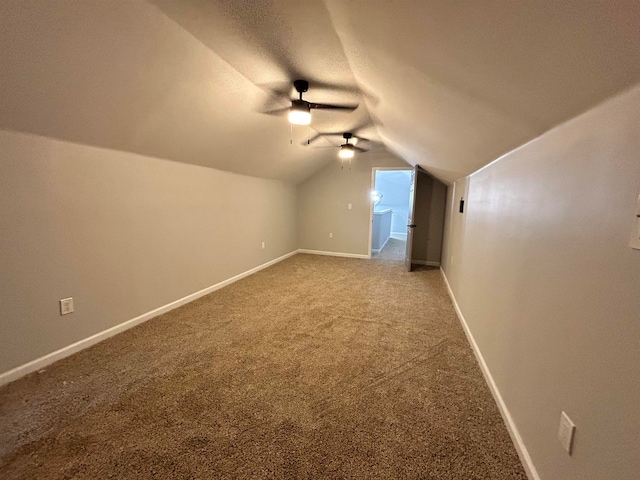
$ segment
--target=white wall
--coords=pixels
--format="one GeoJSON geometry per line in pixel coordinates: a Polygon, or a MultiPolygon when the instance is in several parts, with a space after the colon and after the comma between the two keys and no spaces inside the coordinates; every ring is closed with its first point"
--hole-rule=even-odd
{"type": "Polygon", "coordinates": [[[381,170],[376,171],[375,184],[375,189],[382,193],[383,197],[380,203],[376,206],[376,210],[381,210],[389,208],[393,209],[391,232],[396,233],[406,234],[408,221],[409,196],[411,181],[411,170],[381,170]]]}
{"type": "Polygon", "coordinates": [[[0,267],[0,369],[1,373],[277,258],[296,249],[296,189],[293,185],[133,154],[0,130],[0,267]],[[59,315],[58,299],[74,296],[76,312],[63,317],[59,315]]]}
{"type": "Polygon", "coordinates": [[[385,152],[370,152],[357,155],[353,160],[351,170],[346,165],[343,170],[337,156],[335,161],[298,186],[298,230],[299,248],[304,249],[366,256],[369,255],[371,199],[372,181],[372,167],[408,167],[407,163],[385,152]],[[352,210],[348,209],[348,203],[352,203],[352,210]],[[329,238],[329,233],[333,233],[333,238],[329,238]]]}
{"type": "Polygon", "coordinates": [[[542,480],[637,479],[640,465],[640,251],[628,247],[640,186],[640,85],[630,91],[554,129],[450,187],[443,268],[471,332],[538,473],[542,480]],[[573,456],[567,455],[556,438],[561,410],[565,410],[577,426],[573,456]],[[463,193],[467,200],[465,214],[457,213],[458,200],[463,193]]]}

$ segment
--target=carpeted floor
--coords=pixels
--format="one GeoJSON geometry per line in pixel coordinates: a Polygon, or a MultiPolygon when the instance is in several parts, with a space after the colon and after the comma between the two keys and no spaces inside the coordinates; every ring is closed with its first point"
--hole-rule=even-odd
{"type": "Polygon", "coordinates": [[[379,252],[372,255],[372,259],[379,260],[404,261],[405,257],[406,249],[406,241],[390,237],[383,249],[379,252]]]}
{"type": "Polygon", "coordinates": [[[527,479],[513,445],[460,326],[437,268],[408,273],[397,263],[299,254],[267,269],[119,335],[0,389],[0,477],[4,479],[201,478],[318,478],[527,479]]]}

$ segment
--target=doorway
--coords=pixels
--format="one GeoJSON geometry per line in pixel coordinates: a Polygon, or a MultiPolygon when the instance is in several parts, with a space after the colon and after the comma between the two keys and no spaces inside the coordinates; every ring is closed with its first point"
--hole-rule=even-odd
{"type": "Polygon", "coordinates": [[[371,194],[373,206],[371,236],[371,259],[376,260],[382,260],[404,262],[406,250],[408,215],[410,206],[411,169],[387,168],[373,168],[373,188],[371,194]]]}

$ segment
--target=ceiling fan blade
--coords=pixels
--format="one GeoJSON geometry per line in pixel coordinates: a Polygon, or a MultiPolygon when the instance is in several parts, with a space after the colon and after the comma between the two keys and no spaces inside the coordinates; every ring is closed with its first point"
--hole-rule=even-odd
{"type": "Polygon", "coordinates": [[[265,110],[258,112],[260,113],[268,115],[281,116],[288,114],[290,110],[290,107],[285,107],[283,108],[273,109],[269,110],[265,110]]]}
{"type": "Polygon", "coordinates": [[[345,110],[352,111],[358,108],[359,104],[353,105],[341,105],[321,104],[308,102],[311,109],[324,109],[341,110],[345,110]]]}
{"type": "Polygon", "coordinates": [[[316,133],[316,134],[312,136],[303,142],[303,145],[309,145],[314,142],[321,138],[324,135],[320,133],[316,133]]]}
{"type": "Polygon", "coordinates": [[[372,141],[366,138],[355,135],[354,136],[353,138],[357,140],[358,143],[366,143],[364,144],[372,143],[372,141]]]}
{"type": "Polygon", "coordinates": [[[366,149],[356,146],[354,146],[354,149],[360,152],[367,152],[370,150],[366,149]]]}
{"type": "MultiPolygon", "coordinates": [[[[343,143],[344,142],[343,138],[344,134],[343,132],[318,132],[308,139],[303,142],[304,145],[309,145],[321,139],[321,137],[340,138],[340,142],[343,143]]],[[[377,146],[380,142],[375,141],[367,138],[356,135],[352,135],[352,144],[354,139],[359,144],[363,144],[369,148],[377,146]]],[[[361,151],[369,151],[364,149],[361,151]]]]}
{"type": "Polygon", "coordinates": [[[321,139],[321,137],[338,137],[342,138],[343,134],[344,133],[323,132],[317,132],[316,134],[309,138],[309,140],[304,142],[306,144],[310,144],[317,141],[321,139]]]}

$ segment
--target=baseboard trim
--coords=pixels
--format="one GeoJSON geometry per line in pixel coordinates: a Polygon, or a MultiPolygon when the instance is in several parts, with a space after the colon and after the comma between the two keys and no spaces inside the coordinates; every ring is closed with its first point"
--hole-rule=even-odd
{"type": "Polygon", "coordinates": [[[430,261],[416,260],[412,260],[412,264],[422,265],[427,266],[440,267],[442,263],[438,262],[430,261]]]}
{"type": "Polygon", "coordinates": [[[482,372],[501,414],[529,480],[541,480],[537,471],[507,407],[478,346],[459,306],[445,274],[441,267],[440,270],[450,297],[457,315],[478,362],[482,372]]]}
{"type": "Polygon", "coordinates": [[[22,365],[0,374],[0,386],[7,384],[28,374],[46,367],[57,361],[87,348],[133,327],[215,291],[294,255],[298,252],[294,251],[289,253],[201,290],[174,301],[86,338],[22,365]]]}
{"type": "Polygon", "coordinates": [[[370,259],[371,257],[370,255],[362,254],[356,254],[336,252],[327,251],[323,251],[304,249],[300,249],[296,252],[306,254],[320,255],[342,257],[355,258],[366,259],[370,259]]]}
{"type": "Polygon", "coordinates": [[[379,248],[377,249],[373,248],[371,249],[372,253],[376,253],[376,254],[383,250],[386,245],[391,237],[388,237],[385,241],[383,245],[379,248]]]}

